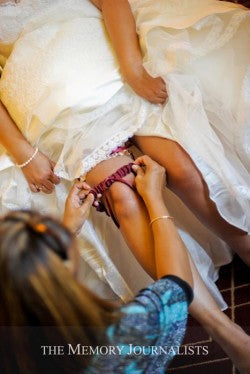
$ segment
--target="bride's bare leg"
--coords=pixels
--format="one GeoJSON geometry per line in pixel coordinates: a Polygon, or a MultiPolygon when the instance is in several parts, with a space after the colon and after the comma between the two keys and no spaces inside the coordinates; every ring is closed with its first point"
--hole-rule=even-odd
{"type": "Polygon", "coordinates": [[[158,137],[136,137],[134,139],[136,144],[143,153],[151,157],[165,168],[167,172],[168,186],[173,192],[181,198],[181,199],[197,217],[201,222],[215,233],[222,239],[250,266],[250,235],[231,225],[221,217],[214,202],[209,197],[209,193],[208,188],[200,172],[188,154],[183,149],[183,148],[174,141],[158,137]]]}
{"type": "MultiPolygon", "coordinates": [[[[208,332],[221,346],[239,369],[242,369],[244,362],[244,368],[250,365],[249,359],[250,355],[250,339],[240,327],[232,322],[218,307],[200,277],[192,261],[192,267],[194,282],[194,300],[190,307],[190,312],[208,332]]],[[[107,192],[107,196],[117,219],[120,225],[120,229],[128,245],[135,256],[146,271],[155,279],[155,265],[153,251],[153,241],[152,234],[149,228],[149,219],[147,212],[143,203],[139,196],[127,186],[120,183],[114,183],[107,192]]],[[[87,177],[87,182],[93,186],[97,184],[113,173],[118,168],[131,161],[128,157],[124,156],[102,162],[89,173],[87,177]]],[[[126,177],[133,179],[133,174],[126,177]]],[[[241,373],[247,373],[244,369],[241,373]]]]}
{"type": "Polygon", "coordinates": [[[194,299],[189,309],[190,314],[202,325],[213,339],[217,342],[230,358],[242,374],[246,374],[250,373],[250,337],[236,324],[229,319],[219,308],[201,278],[190,256],[190,263],[191,265],[194,283],[194,299]]]}
{"type": "MultiPolygon", "coordinates": [[[[119,182],[113,184],[105,194],[105,198],[107,198],[118,221],[120,226],[120,230],[127,244],[134,254],[137,259],[143,266],[150,276],[155,277],[154,268],[154,257],[152,249],[153,247],[153,237],[148,229],[149,221],[148,213],[140,196],[127,186],[119,182]]],[[[131,162],[131,158],[124,156],[120,156],[115,158],[99,163],[92,171],[88,173],[86,181],[92,187],[98,184],[113,173],[122,166],[131,162]]],[[[134,181],[134,176],[132,173],[123,179],[130,181],[134,181]]]]}

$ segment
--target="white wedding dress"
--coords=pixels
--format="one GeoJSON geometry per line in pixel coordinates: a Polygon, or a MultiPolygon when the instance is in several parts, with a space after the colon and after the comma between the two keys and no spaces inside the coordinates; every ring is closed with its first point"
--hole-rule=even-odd
{"type": "MultiPolygon", "coordinates": [[[[55,171],[63,180],[52,195],[34,194],[30,191],[23,175],[3,148],[0,149],[0,213],[19,208],[33,208],[55,215],[61,215],[68,190],[73,179],[84,174],[109,155],[111,151],[134,134],[159,136],[176,140],[188,152],[200,170],[209,188],[211,199],[215,202],[220,213],[227,221],[245,231],[250,232],[250,148],[250,11],[238,5],[214,0],[130,0],[145,57],[145,67],[154,76],[160,75],[165,79],[168,89],[169,99],[163,107],[151,104],[139,97],[122,81],[117,63],[103,25],[101,14],[88,0],[22,0],[16,4],[8,2],[0,6],[0,62],[2,69],[0,84],[0,97],[17,125],[29,141],[57,163],[55,171]]],[[[79,237],[82,258],[81,279],[93,289],[105,297],[117,296],[126,301],[140,288],[146,285],[150,280],[127,248],[119,232],[109,218],[93,210],[79,237]]],[[[226,245],[201,225],[174,195],[166,191],[168,205],[178,224],[180,232],[202,276],[221,308],[226,306],[214,282],[217,278],[218,268],[231,260],[231,254],[226,245]]]]}

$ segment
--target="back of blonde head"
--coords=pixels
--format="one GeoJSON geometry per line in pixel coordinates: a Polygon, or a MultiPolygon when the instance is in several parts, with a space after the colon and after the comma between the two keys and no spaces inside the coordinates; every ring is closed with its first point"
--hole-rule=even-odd
{"type": "Polygon", "coordinates": [[[55,220],[30,211],[12,212],[0,220],[0,296],[1,300],[0,317],[0,355],[5,358],[0,364],[0,373],[41,373],[60,370],[60,373],[74,373],[84,368],[88,363],[88,356],[75,356],[43,357],[41,345],[60,345],[77,344],[95,346],[101,342],[105,326],[114,321],[113,306],[99,299],[75,280],[73,276],[63,263],[62,259],[67,259],[69,247],[75,245],[71,234],[55,220]]]}

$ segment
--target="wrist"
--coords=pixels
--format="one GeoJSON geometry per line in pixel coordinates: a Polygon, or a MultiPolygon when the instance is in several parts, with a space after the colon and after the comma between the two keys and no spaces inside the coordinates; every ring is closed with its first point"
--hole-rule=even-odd
{"type": "Polygon", "coordinates": [[[65,227],[74,235],[78,234],[77,233],[77,231],[75,227],[74,226],[73,224],[72,226],[72,221],[71,219],[67,219],[69,218],[65,215],[63,218],[62,222],[65,227]]]}
{"type": "Polygon", "coordinates": [[[167,215],[168,216],[170,215],[167,209],[163,200],[162,197],[158,197],[153,200],[149,201],[149,200],[145,202],[146,208],[147,208],[150,219],[151,220],[159,216],[163,216],[167,215]]]}
{"type": "Polygon", "coordinates": [[[34,154],[35,150],[35,149],[27,140],[23,139],[19,139],[18,142],[18,147],[13,147],[13,149],[9,149],[9,151],[11,155],[14,159],[17,165],[18,164],[22,164],[28,160],[34,154]]]}
{"type": "Polygon", "coordinates": [[[147,192],[149,193],[145,193],[142,197],[146,206],[148,209],[155,206],[156,205],[160,204],[165,206],[162,194],[162,192],[154,193],[156,192],[147,192]]]}
{"type": "Polygon", "coordinates": [[[126,59],[126,63],[125,64],[121,64],[121,71],[123,76],[127,82],[130,82],[143,76],[144,69],[142,63],[142,59],[141,57],[137,57],[137,58],[126,59]]]}

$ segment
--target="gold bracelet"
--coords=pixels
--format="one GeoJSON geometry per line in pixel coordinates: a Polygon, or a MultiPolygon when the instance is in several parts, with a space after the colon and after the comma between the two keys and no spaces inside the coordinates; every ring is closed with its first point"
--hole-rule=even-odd
{"type": "Polygon", "coordinates": [[[174,217],[166,215],[162,216],[157,217],[150,221],[149,226],[150,226],[155,222],[161,219],[169,219],[174,220],[174,217]]]}

